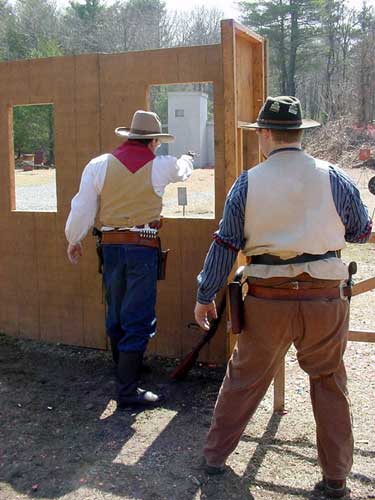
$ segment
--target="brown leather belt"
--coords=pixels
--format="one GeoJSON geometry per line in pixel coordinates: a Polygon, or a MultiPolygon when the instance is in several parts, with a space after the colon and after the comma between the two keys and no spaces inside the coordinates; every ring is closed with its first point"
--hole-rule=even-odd
{"type": "Polygon", "coordinates": [[[274,300],[308,300],[331,299],[335,299],[349,297],[351,296],[351,287],[345,285],[333,288],[298,288],[298,282],[296,282],[296,288],[277,288],[267,287],[249,284],[247,294],[258,298],[274,300]]]}
{"type": "Polygon", "coordinates": [[[155,237],[149,238],[142,236],[136,232],[126,231],[103,231],[102,235],[101,244],[124,244],[144,246],[156,248],[160,248],[160,237],[155,237]]]}

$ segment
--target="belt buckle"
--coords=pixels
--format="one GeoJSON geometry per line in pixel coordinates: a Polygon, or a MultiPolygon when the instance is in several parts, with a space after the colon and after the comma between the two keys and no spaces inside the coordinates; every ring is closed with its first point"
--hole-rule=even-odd
{"type": "Polygon", "coordinates": [[[299,288],[299,283],[298,281],[295,281],[291,282],[291,288],[295,290],[298,290],[299,288]]]}

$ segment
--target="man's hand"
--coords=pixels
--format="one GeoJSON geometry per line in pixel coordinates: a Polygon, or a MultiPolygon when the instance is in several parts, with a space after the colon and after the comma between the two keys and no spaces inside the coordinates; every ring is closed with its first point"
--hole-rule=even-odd
{"type": "Polygon", "coordinates": [[[189,150],[186,154],[190,156],[193,160],[194,159],[200,156],[200,154],[191,150],[189,150]]]}
{"type": "Polygon", "coordinates": [[[217,319],[217,315],[216,306],[214,300],[209,304],[201,304],[197,301],[194,312],[195,318],[196,321],[201,328],[205,330],[209,330],[210,326],[209,320],[213,319],[217,319]]]}
{"type": "Polygon", "coordinates": [[[83,256],[83,251],[81,243],[73,244],[69,243],[67,251],[68,258],[71,263],[73,264],[77,264],[79,260],[79,258],[83,256]]]}

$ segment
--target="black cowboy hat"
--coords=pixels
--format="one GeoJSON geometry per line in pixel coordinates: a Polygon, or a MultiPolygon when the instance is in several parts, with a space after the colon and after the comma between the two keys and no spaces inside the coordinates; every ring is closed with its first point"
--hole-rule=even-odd
{"type": "Polygon", "coordinates": [[[279,96],[275,97],[267,97],[266,101],[263,105],[260,111],[256,123],[247,123],[242,125],[243,128],[262,128],[282,130],[294,130],[312,128],[320,126],[320,123],[309,119],[302,119],[302,110],[300,100],[293,96],[279,96]]]}

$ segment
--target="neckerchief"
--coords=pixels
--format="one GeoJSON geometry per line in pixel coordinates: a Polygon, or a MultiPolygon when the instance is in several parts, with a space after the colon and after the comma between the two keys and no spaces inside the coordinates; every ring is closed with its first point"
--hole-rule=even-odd
{"type": "Polygon", "coordinates": [[[131,173],[135,173],[145,165],[149,162],[153,160],[155,157],[154,153],[145,145],[135,142],[137,141],[128,140],[115,149],[112,153],[131,173]]]}

